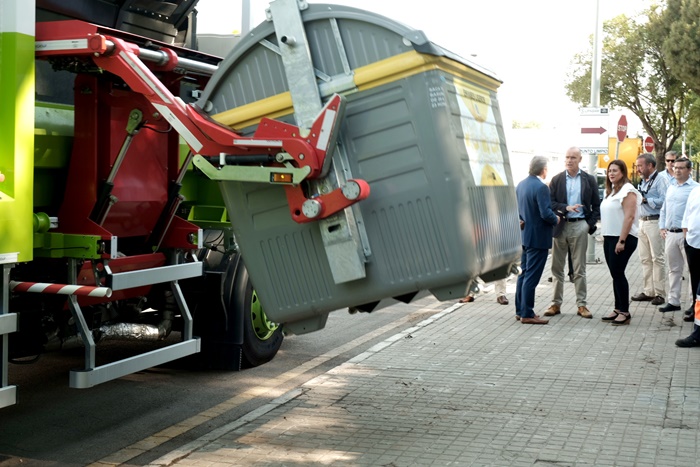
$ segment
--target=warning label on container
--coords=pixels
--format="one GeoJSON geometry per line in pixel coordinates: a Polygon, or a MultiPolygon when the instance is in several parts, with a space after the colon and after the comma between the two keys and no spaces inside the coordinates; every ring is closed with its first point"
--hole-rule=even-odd
{"type": "Polygon", "coordinates": [[[465,145],[475,185],[485,186],[490,185],[507,185],[508,181],[505,169],[505,161],[500,140],[496,121],[489,92],[463,81],[455,79],[454,83],[457,93],[465,145]]]}

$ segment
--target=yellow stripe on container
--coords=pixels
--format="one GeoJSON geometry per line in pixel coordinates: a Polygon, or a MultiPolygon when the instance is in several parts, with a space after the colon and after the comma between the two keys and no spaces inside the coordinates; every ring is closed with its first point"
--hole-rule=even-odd
{"type": "MultiPolygon", "coordinates": [[[[444,57],[429,55],[411,51],[358,68],[354,72],[354,83],[359,91],[370,89],[424,72],[435,70],[439,70],[481,86],[495,92],[500,85],[499,81],[458,62],[444,57]]],[[[266,117],[275,119],[293,113],[292,99],[290,92],[285,92],[216,114],[212,116],[214,120],[238,130],[258,124],[261,118],[266,117]]]]}

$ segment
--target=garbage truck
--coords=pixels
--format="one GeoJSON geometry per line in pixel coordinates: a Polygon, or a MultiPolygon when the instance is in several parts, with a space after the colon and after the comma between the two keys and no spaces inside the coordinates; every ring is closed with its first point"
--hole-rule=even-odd
{"type": "Polygon", "coordinates": [[[397,301],[406,303],[429,294],[442,301],[464,297],[479,276],[488,281],[503,278],[517,269],[520,247],[517,207],[497,93],[500,82],[493,73],[430,42],[423,32],[365,10],[298,0],[273,0],[266,12],[266,20],[243,37],[225,59],[197,51],[196,0],[107,0],[7,0],[0,5],[0,91],[2,95],[0,154],[0,295],[0,408],[17,403],[17,389],[10,380],[10,364],[32,362],[46,352],[84,348],[84,366],[69,372],[69,387],[84,389],[179,358],[192,358],[200,367],[236,370],[272,360],[287,333],[301,334],[322,329],[331,310],[372,312],[397,301]],[[113,362],[100,351],[105,342],[153,341],[148,351],[113,362]]]}

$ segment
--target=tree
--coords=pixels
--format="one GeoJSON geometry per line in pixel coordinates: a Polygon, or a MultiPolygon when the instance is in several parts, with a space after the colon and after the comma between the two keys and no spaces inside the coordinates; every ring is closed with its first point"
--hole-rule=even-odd
{"type": "Polygon", "coordinates": [[[669,66],[673,75],[686,83],[688,87],[694,91],[695,101],[686,121],[686,137],[696,154],[690,156],[696,165],[700,162],[697,152],[700,148],[700,99],[696,96],[700,95],[700,24],[697,20],[700,16],[700,0],[668,0],[666,9],[661,18],[668,32],[663,48],[669,66]]]}
{"type": "MultiPolygon", "coordinates": [[[[603,24],[604,33],[601,74],[601,102],[608,106],[628,109],[639,118],[645,130],[654,140],[657,165],[661,170],[666,166],[662,155],[672,147],[681,135],[683,122],[687,115],[690,103],[687,86],[671,73],[662,50],[668,29],[666,24],[660,19],[662,12],[654,6],[640,16],[631,19],[623,14],[603,24]]],[[[572,62],[573,70],[566,85],[567,93],[571,100],[582,105],[588,105],[590,94],[592,52],[588,51],[577,54],[572,62]]]]}
{"type": "Polygon", "coordinates": [[[700,24],[698,20],[700,16],[700,0],[668,0],[667,7],[660,19],[668,33],[663,45],[663,49],[667,57],[667,61],[673,75],[687,84],[695,93],[700,95],[700,24]]]}

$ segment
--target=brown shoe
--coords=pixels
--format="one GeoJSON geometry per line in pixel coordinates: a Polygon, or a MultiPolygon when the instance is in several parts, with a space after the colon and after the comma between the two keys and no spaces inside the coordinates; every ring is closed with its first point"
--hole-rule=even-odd
{"type": "Polygon", "coordinates": [[[510,303],[505,295],[499,295],[497,298],[497,303],[501,304],[502,305],[507,305],[510,303]]]}
{"type": "MultiPolygon", "coordinates": [[[[515,319],[518,321],[522,320],[521,319],[520,315],[515,315],[515,319]]],[[[540,317],[539,315],[535,315],[535,318],[539,319],[540,317]]]]}
{"type": "Polygon", "coordinates": [[[546,316],[553,316],[557,315],[561,313],[559,305],[552,305],[543,313],[545,317],[546,316]]]}
{"type": "Polygon", "coordinates": [[[636,295],[633,295],[631,298],[632,301],[652,301],[654,297],[648,296],[643,292],[636,295]]]}
{"type": "Polygon", "coordinates": [[[591,319],[592,315],[586,306],[579,306],[578,309],[577,314],[582,317],[584,318],[591,319]]]}
{"type": "Polygon", "coordinates": [[[459,303],[469,303],[475,301],[475,299],[473,296],[469,295],[459,300],[459,303]]]}
{"type": "Polygon", "coordinates": [[[534,324],[541,325],[548,324],[548,320],[541,319],[537,317],[532,317],[534,318],[521,318],[520,322],[523,324],[534,324]]]}
{"type": "Polygon", "coordinates": [[[662,304],[666,302],[665,301],[664,297],[658,295],[651,300],[651,304],[657,306],[662,304]]]}

